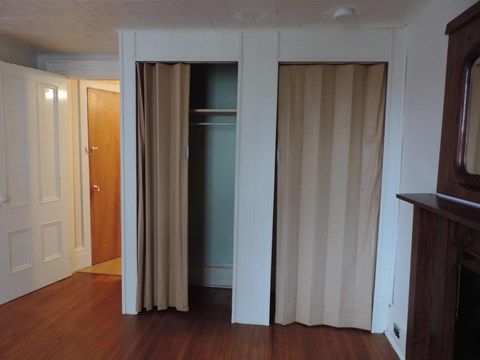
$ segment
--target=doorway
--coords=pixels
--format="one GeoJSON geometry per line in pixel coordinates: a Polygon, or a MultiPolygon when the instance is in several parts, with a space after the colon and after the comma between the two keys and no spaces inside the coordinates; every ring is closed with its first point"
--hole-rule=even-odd
{"type": "MultiPolygon", "coordinates": [[[[150,310],[155,307],[160,310],[173,307],[180,311],[189,311],[189,286],[230,288],[232,283],[234,202],[235,176],[237,83],[238,69],[236,63],[192,64],[137,63],[137,157],[137,199],[138,207],[137,228],[139,272],[137,310],[150,310]]],[[[205,290],[190,292],[194,299],[205,290]]],[[[228,298],[231,290],[218,290],[228,298]]]]}
{"type": "Polygon", "coordinates": [[[119,142],[120,138],[119,127],[119,93],[93,88],[87,88],[88,127],[89,143],[88,149],[89,159],[90,205],[91,239],[92,265],[93,265],[121,256],[120,235],[120,165],[119,142]]]}
{"type": "Polygon", "coordinates": [[[79,116],[78,138],[79,160],[79,190],[81,219],[77,233],[81,235],[77,241],[76,254],[76,271],[121,275],[121,249],[120,190],[120,124],[119,81],[103,81],[81,80],[77,84],[79,116]]]}
{"type": "Polygon", "coordinates": [[[371,330],[375,268],[375,258],[381,195],[387,64],[382,63],[369,64],[282,64],[279,68],[279,81],[277,137],[279,155],[277,163],[276,192],[276,227],[273,250],[276,256],[272,273],[276,273],[275,300],[275,322],[283,324],[298,322],[308,325],[324,325],[371,330]]]}

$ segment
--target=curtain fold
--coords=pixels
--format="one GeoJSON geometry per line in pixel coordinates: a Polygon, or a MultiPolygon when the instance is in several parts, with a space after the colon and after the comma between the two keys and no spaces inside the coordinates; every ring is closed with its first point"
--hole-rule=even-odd
{"type": "Polygon", "coordinates": [[[324,325],[371,329],[371,321],[376,244],[379,212],[385,105],[386,64],[370,65],[281,65],[279,72],[278,142],[280,156],[277,172],[277,250],[276,307],[275,322],[283,324],[298,322],[310,325],[324,325]]]}
{"type": "Polygon", "coordinates": [[[188,111],[190,66],[185,64],[163,64],[137,63],[137,234],[138,266],[137,311],[150,310],[155,306],[158,310],[174,307],[180,311],[188,311],[188,160],[184,157],[185,147],[188,143],[188,111]]]}

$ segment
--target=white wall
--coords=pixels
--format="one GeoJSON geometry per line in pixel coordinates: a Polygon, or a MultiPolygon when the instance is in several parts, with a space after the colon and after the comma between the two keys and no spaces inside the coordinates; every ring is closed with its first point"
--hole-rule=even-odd
{"type": "Polygon", "coordinates": [[[235,211],[233,300],[232,307],[232,322],[267,325],[269,321],[272,237],[275,161],[276,126],[277,78],[278,73],[276,60],[278,43],[278,36],[276,32],[268,31],[254,31],[242,33],[242,57],[240,63],[239,116],[237,122],[237,153],[235,211]]]}
{"type": "MultiPolygon", "coordinates": [[[[436,192],[436,186],[442,119],[448,36],[444,35],[447,23],[475,2],[474,0],[432,0],[407,27],[407,51],[408,55],[404,115],[403,146],[400,193],[428,192],[436,192]]],[[[413,206],[401,203],[399,209],[398,237],[396,250],[395,269],[394,300],[390,309],[388,326],[389,338],[397,344],[402,356],[405,352],[406,329],[407,325],[411,240],[413,206]],[[393,321],[401,327],[401,337],[399,341],[392,335],[393,321]]]]}
{"type": "Polygon", "coordinates": [[[116,80],[120,79],[120,70],[118,56],[117,54],[92,54],[88,55],[84,54],[39,54],[37,58],[37,65],[39,69],[64,75],[70,78],[78,79],[116,80]]]}
{"type": "Polygon", "coordinates": [[[239,61],[239,116],[238,121],[234,253],[234,273],[232,322],[268,325],[269,320],[271,256],[276,120],[277,67],[279,62],[326,62],[330,61],[351,62],[359,61],[388,62],[389,68],[384,170],[374,303],[374,331],[382,333],[386,328],[393,283],[393,260],[397,203],[394,198],[399,189],[400,151],[400,136],[405,64],[405,42],[403,29],[369,29],[353,28],[345,29],[336,27],[310,30],[224,32],[220,31],[126,31],[120,33],[122,86],[122,190],[123,292],[123,313],[135,313],[136,272],[135,121],[135,61],[239,61]]]}
{"type": "Polygon", "coordinates": [[[26,46],[4,38],[0,38],[0,60],[5,62],[19,65],[34,68],[36,68],[36,61],[37,53],[36,49],[26,46]]]}

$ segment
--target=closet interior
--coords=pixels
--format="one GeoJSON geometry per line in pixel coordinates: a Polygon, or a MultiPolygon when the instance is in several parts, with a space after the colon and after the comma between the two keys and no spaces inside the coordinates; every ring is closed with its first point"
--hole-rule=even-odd
{"type": "Polygon", "coordinates": [[[189,119],[189,142],[188,189],[188,228],[189,284],[207,287],[232,288],[233,241],[235,178],[236,140],[237,90],[238,67],[236,63],[204,63],[202,64],[191,64],[190,78],[189,119]]]}

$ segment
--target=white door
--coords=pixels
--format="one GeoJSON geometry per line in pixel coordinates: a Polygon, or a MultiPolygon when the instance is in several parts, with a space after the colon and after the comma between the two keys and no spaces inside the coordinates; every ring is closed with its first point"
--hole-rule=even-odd
{"type": "Polygon", "coordinates": [[[70,250],[73,234],[73,216],[71,146],[72,137],[67,97],[67,80],[63,77],[36,70],[0,62],[0,304],[18,297],[71,275],[71,254],[70,250]]]}

